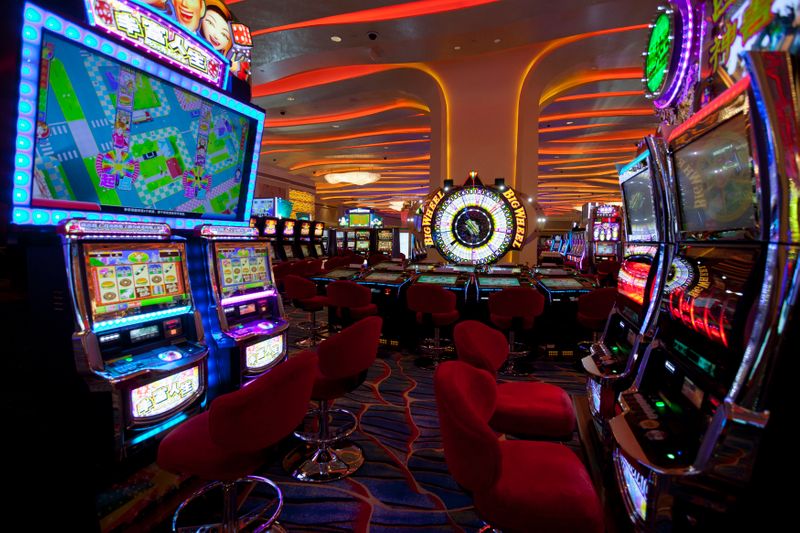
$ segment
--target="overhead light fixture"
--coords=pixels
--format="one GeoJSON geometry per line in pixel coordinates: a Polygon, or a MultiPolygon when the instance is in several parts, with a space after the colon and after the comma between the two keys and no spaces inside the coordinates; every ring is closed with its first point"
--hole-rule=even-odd
{"type": "Polygon", "coordinates": [[[333,124],[332,127],[333,128],[338,128],[341,126],[337,124],[333,124]]]}
{"type": "Polygon", "coordinates": [[[292,96],[288,96],[287,99],[289,101],[293,101],[296,99],[292,96]]]}
{"type": "Polygon", "coordinates": [[[457,45],[452,48],[457,51],[462,49],[460,45],[457,45]]]}
{"type": "Polygon", "coordinates": [[[496,44],[500,43],[501,41],[501,39],[499,38],[495,38],[493,42],[496,44]]]}
{"type": "Polygon", "coordinates": [[[454,183],[453,179],[445,179],[443,183],[443,187],[446,192],[450,191],[453,187],[454,183]]]}
{"type": "Polygon", "coordinates": [[[339,172],[329,173],[324,176],[325,181],[332,184],[347,183],[358,185],[363,185],[376,182],[380,179],[381,175],[375,172],[361,171],[353,171],[349,172],[339,172]]]}
{"type": "Polygon", "coordinates": [[[574,124],[574,121],[567,121],[566,123],[567,125],[571,125],[574,124]]]}
{"type": "Polygon", "coordinates": [[[498,190],[502,191],[506,189],[505,181],[504,178],[496,178],[495,181],[495,186],[498,190]]]}
{"type": "Polygon", "coordinates": [[[342,41],[342,39],[340,36],[336,35],[332,35],[330,38],[332,42],[338,43],[342,41]]]}

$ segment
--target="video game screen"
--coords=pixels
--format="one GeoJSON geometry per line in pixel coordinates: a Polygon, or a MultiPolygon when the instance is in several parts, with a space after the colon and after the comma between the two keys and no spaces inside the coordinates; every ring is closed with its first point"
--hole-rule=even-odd
{"type": "Polygon", "coordinates": [[[543,278],[537,281],[547,289],[557,291],[576,290],[586,289],[582,283],[574,278],[566,277],[556,277],[552,278],[543,278]]]}
{"type": "Polygon", "coordinates": [[[315,223],[314,226],[314,236],[317,237],[322,237],[324,232],[324,223],[315,223]]]}
{"type": "Polygon", "coordinates": [[[161,79],[47,31],[43,31],[40,70],[42,92],[39,96],[34,167],[33,206],[125,213],[165,215],[192,218],[238,219],[245,210],[246,195],[241,189],[248,186],[256,124],[254,120],[161,79]]]}
{"type": "Polygon", "coordinates": [[[364,279],[368,281],[379,281],[388,282],[397,280],[398,274],[394,272],[373,272],[366,276],[364,279]]]}
{"type": "Polygon", "coordinates": [[[311,249],[311,245],[310,244],[306,244],[301,246],[301,249],[305,257],[312,257],[311,249]]]}
{"type": "Polygon", "coordinates": [[[521,267],[517,266],[491,266],[491,272],[498,273],[518,274],[522,271],[521,267]]]}
{"type": "Polygon", "coordinates": [[[303,221],[304,222],[300,222],[300,235],[303,236],[310,236],[311,232],[311,224],[312,223],[303,221]]]}
{"type": "Polygon", "coordinates": [[[295,227],[296,221],[292,220],[284,220],[284,223],[282,235],[285,237],[293,236],[295,232],[295,227]]]}
{"type": "Polygon", "coordinates": [[[355,214],[351,213],[349,216],[349,226],[354,227],[369,227],[370,223],[370,213],[359,214],[355,214]]]}
{"type": "Polygon", "coordinates": [[[568,275],[572,272],[562,268],[537,268],[535,273],[545,276],[564,276],[568,275]]]}
{"type": "Polygon", "coordinates": [[[220,297],[225,298],[231,296],[261,291],[271,283],[267,261],[267,242],[245,242],[227,243],[219,242],[215,244],[216,268],[219,278],[220,297]]]}
{"type": "Polygon", "coordinates": [[[756,225],[756,197],[746,116],[740,114],[674,152],[674,163],[677,183],[681,230],[689,232],[709,232],[744,229],[754,229],[756,225]]]}
{"type": "Polygon", "coordinates": [[[324,252],[321,244],[315,244],[314,246],[317,256],[318,257],[322,257],[324,256],[324,252]]]}
{"type": "Polygon", "coordinates": [[[98,322],[113,318],[119,318],[190,305],[191,301],[184,279],[184,248],[182,244],[174,243],[150,244],[102,244],[88,243],[84,245],[85,270],[93,322],[98,322]]]}
{"type": "Polygon", "coordinates": [[[292,245],[284,244],[283,247],[285,253],[286,259],[290,259],[294,258],[294,253],[292,245]]]}
{"type": "Polygon", "coordinates": [[[437,272],[460,272],[471,273],[475,271],[475,265],[466,265],[448,264],[443,266],[435,268],[434,271],[437,272]]]}
{"type": "Polygon", "coordinates": [[[514,277],[504,277],[482,276],[478,276],[479,287],[509,287],[520,286],[520,282],[518,278],[514,277]]]}
{"type": "Polygon", "coordinates": [[[264,234],[267,236],[273,236],[277,234],[277,219],[265,219],[264,234]]]}
{"type": "Polygon", "coordinates": [[[378,239],[381,240],[392,240],[393,236],[393,232],[390,230],[379,230],[378,233],[378,239]]]}
{"type": "Polygon", "coordinates": [[[651,271],[655,265],[655,257],[658,250],[656,246],[649,246],[626,244],[624,250],[624,259],[619,270],[617,288],[618,294],[624,298],[618,299],[618,304],[623,315],[635,324],[640,325],[643,318],[642,309],[646,302],[654,301],[653,295],[646,294],[647,286],[651,271]]]}
{"type": "Polygon", "coordinates": [[[329,272],[323,274],[322,277],[334,279],[347,279],[352,277],[360,271],[353,269],[348,269],[344,268],[342,269],[335,269],[329,272]]]}
{"type": "Polygon", "coordinates": [[[616,255],[616,244],[610,243],[596,243],[596,255],[616,255]]]}
{"type": "Polygon", "coordinates": [[[453,286],[456,284],[458,277],[457,275],[440,275],[422,274],[417,280],[418,283],[425,283],[443,285],[449,285],[453,286]]]}
{"type": "Polygon", "coordinates": [[[356,250],[368,250],[369,248],[369,241],[356,241],[356,250]]]}
{"type": "Polygon", "coordinates": [[[249,370],[257,370],[265,367],[271,364],[281,357],[285,351],[284,346],[284,335],[280,335],[246,346],[245,353],[246,365],[249,370]]]}
{"type": "Polygon", "coordinates": [[[622,184],[622,189],[628,233],[632,239],[638,240],[657,241],[658,237],[656,218],[655,198],[651,176],[649,168],[645,168],[638,174],[629,179],[622,184]]]}

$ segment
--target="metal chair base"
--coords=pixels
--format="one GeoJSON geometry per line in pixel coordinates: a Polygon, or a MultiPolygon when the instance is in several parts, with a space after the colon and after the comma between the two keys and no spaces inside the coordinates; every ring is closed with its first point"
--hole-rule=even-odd
{"type": "Polygon", "coordinates": [[[213,482],[201,488],[181,503],[173,516],[172,531],[184,533],[193,532],[204,532],[234,533],[240,531],[246,531],[256,533],[282,533],[286,531],[277,521],[284,503],[282,491],[275,483],[268,479],[258,476],[247,476],[231,482],[213,482]],[[210,493],[216,489],[220,490],[223,502],[221,515],[211,516],[209,522],[193,523],[194,514],[187,511],[194,511],[191,504],[196,503],[201,514],[207,514],[209,507],[205,501],[210,493]],[[264,499],[257,499],[259,487],[268,487],[276,496],[264,499]],[[244,485],[240,490],[236,490],[240,485],[244,485]],[[185,510],[184,519],[180,516],[185,510]],[[191,518],[185,518],[188,513],[191,518]]]}
{"type": "Polygon", "coordinates": [[[516,342],[514,332],[509,332],[509,349],[505,363],[499,370],[499,374],[506,376],[522,377],[530,375],[531,371],[524,369],[519,366],[519,360],[528,356],[530,352],[523,343],[516,342]]]}
{"type": "Polygon", "coordinates": [[[307,449],[296,450],[284,459],[284,468],[298,481],[318,483],[322,483],[339,480],[349,476],[356,472],[365,462],[363,451],[356,443],[341,442],[336,445],[325,444],[315,449],[307,449]]]}

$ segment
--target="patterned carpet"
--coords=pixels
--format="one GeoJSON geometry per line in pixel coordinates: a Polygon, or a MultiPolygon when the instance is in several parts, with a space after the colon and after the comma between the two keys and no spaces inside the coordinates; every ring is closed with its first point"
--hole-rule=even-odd
{"type": "MultiPolygon", "coordinates": [[[[432,383],[433,372],[415,367],[415,355],[383,347],[364,384],[352,393],[337,401],[335,405],[349,409],[358,415],[360,426],[350,438],[364,449],[366,461],[359,471],[345,480],[324,484],[297,483],[281,467],[281,457],[299,441],[292,437],[285,442],[260,474],[270,478],[282,488],[286,499],[280,522],[288,531],[371,531],[478,531],[482,525],[472,505],[471,497],[460,488],[447,472],[442,450],[432,383]]],[[[162,486],[158,496],[148,498],[148,505],[138,505],[137,513],[118,513],[116,520],[105,520],[102,528],[107,531],[137,530],[168,531],[169,516],[181,497],[197,486],[195,479],[184,482],[172,476],[168,482],[174,494],[169,498],[162,486]]],[[[572,363],[535,362],[535,378],[564,387],[572,395],[583,395],[585,378],[573,369],[572,363]]],[[[582,457],[582,450],[576,433],[569,445],[582,457]]],[[[152,476],[164,476],[155,466],[151,466],[152,476]]],[[[292,319],[304,319],[303,314],[292,313],[292,319]]]]}

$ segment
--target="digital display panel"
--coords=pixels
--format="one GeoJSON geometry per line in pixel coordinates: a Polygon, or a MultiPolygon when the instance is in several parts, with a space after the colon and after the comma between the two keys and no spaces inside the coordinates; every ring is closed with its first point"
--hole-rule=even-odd
{"type": "Polygon", "coordinates": [[[310,236],[311,232],[311,224],[312,223],[303,221],[301,222],[300,223],[300,236],[307,237],[305,236],[310,236]]]}
{"type": "Polygon", "coordinates": [[[655,193],[649,168],[646,168],[639,173],[622,184],[622,189],[628,233],[630,239],[644,241],[658,241],[658,236],[656,218],[655,193]]]}
{"type": "Polygon", "coordinates": [[[282,235],[285,237],[293,236],[295,232],[295,227],[296,221],[292,220],[284,220],[283,230],[282,235]]]}
{"type": "Polygon", "coordinates": [[[423,283],[445,285],[450,285],[454,286],[456,284],[458,277],[457,275],[440,275],[422,274],[417,280],[418,283],[423,283]]]}
{"type": "Polygon", "coordinates": [[[322,277],[334,279],[344,279],[352,277],[360,271],[353,269],[336,269],[329,272],[323,274],[322,277]]]}
{"type": "Polygon", "coordinates": [[[444,266],[435,268],[434,271],[437,272],[460,272],[471,273],[475,271],[475,266],[469,265],[461,265],[449,264],[444,266]]]}
{"type": "Polygon", "coordinates": [[[484,288],[489,287],[509,287],[520,286],[519,278],[513,277],[502,277],[482,276],[478,276],[479,286],[484,288]]]}
{"type": "Polygon", "coordinates": [[[179,407],[194,398],[200,390],[200,373],[198,365],[132,390],[130,395],[131,414],[134,420],[153,417],[167,413],[179,407]]]}
{"type": "Polygon", "coordinates": [[[362,213],[349,213],[349,226],[354,227],[369,227],[370,223],[370,214],[368,213],[360,214],[362,213]]]}
{"type": "Polygon", "coordinates": [[[634,511],[640,519],[645,520],[647,513],[647,499],[649,483],[646,478],[633,467],[622,454],[618,454],[624,485],[634,511]]]}
{"type": "Polygon", "coordinates": [[[596,243],[595,254],[598,255],[616,255],[616,244],[612,243],[596,243]]]}
{"type": "Polygon", "coordinates": [[[324,256],[324,252],[321,244],[315,244],[314,247],[317,257],[322,257],[324,256]]]}
{"type": "Polygon", "coordinates": [[[266,219],[264,227],[264,236],[272,236],[277,235],[277,225],[278,219],[266,219]]]}
{"type": "MultiPolygon", "coordinates": [[[[618,241],[620,234],[620,224],[617,222],[595,222],[593,226],[593,233],[594,241],[618,241]]],[[[562,249],[562,253],[566,253],[567,249],[562,249]]]]}
{"type": "Polygon", "coordinates": [[[639,305],[643,305],[645,298],[645,294],[646,286],[653,264],[654,257],[657,251],[657,247],[643,246],[636,246],[626,245],[625,258],[620,268],[618,276],[618,293],[639,305]]]}
{"type": "Polygon", "coordinates": [[[573,272],[562,268],[537,268],[535,273],[545,276],[564,276],[569,275],[573,272]]]}
{"type": "Polygon", "coordinates": [[[225,298],[231,296],[261,291],[271,283],[267,260],[267,242],[238,242],[236,243],[215,243],[216,268],[219,278],[220,297],[225,298]]]}
{"type": "Polygon", "coordinates": [[[567,277],[556,277],[552,278],[543,278],[537,281],[547,289],[556,291],[577,290],[586,290],[587,288],[579,281],[573,278],[567,277]]]}
{"type": "Polygon", "coordinates": [[[378,239],[381,240],[392,240],[393,236],[393,231],[391,230],[379,230],[378,233],[378,239]]]}
{"type": "Polygon", "coordinates": [[[247,370],[256,371],[272,364],[283,356],[284,352],[284,339],[283,335],[279,335],[250,345],[245,348],[245,355],[247,370]]]}
{"type": "Polygon", "coordinates": [[[756,228],[756,194],[754,188],[754,179],[746,118],[741,113],[673,153],[678,193],[681,230],[689,232],[713,232],[731,230],[752,229],[756,228]]]}
{"type": "Polygon", "coordinates": [[[292,246],[287,244],[286,244],[284,245],[283,246],[284,252],[287,259],[293,259],[294,257],[294,251],[292,246]]]}
{"type": "Polygon", "coordinates": [[[387,282],[396,281],[398,278],[398,274],[394,272],[373,272],[366,276],[364,279],[368,281],[378,281],[387,282]]]}
{"type": "Polygon", "coordinates": [[[190,301],[184,278],[184,249],[182,244],[175,243],[153,244],[103,244],[87,243],[84,247],[86,278],[91,306],[92,318],[96,322],[189,305],[190,301]]]}
{"type": "Polygon", "coordinates": [[[164,215],[187,218],[237,219],[245,210],[246,195],[240,189],[247,188],[256,126],[253,119],[155,76],[50,32],[43,30],[36,132],[33,187],[31,205],[51,209],[74,209],[143,215],[164,215]]]}
{"type": "Polygon", "coordinates": [[[314,236],[317,237],[322,237],[324,232],[324,223],[315,223],[314,226],[314,236]]]}
{"type": "Polygon", "coordinates": [[[136,343],[144,341],[153,338],[160,336],[160,331],[158,325],[154,323],[154,325],[144,327],[130,330],[130,339],[132,343],[136,343]]]}

